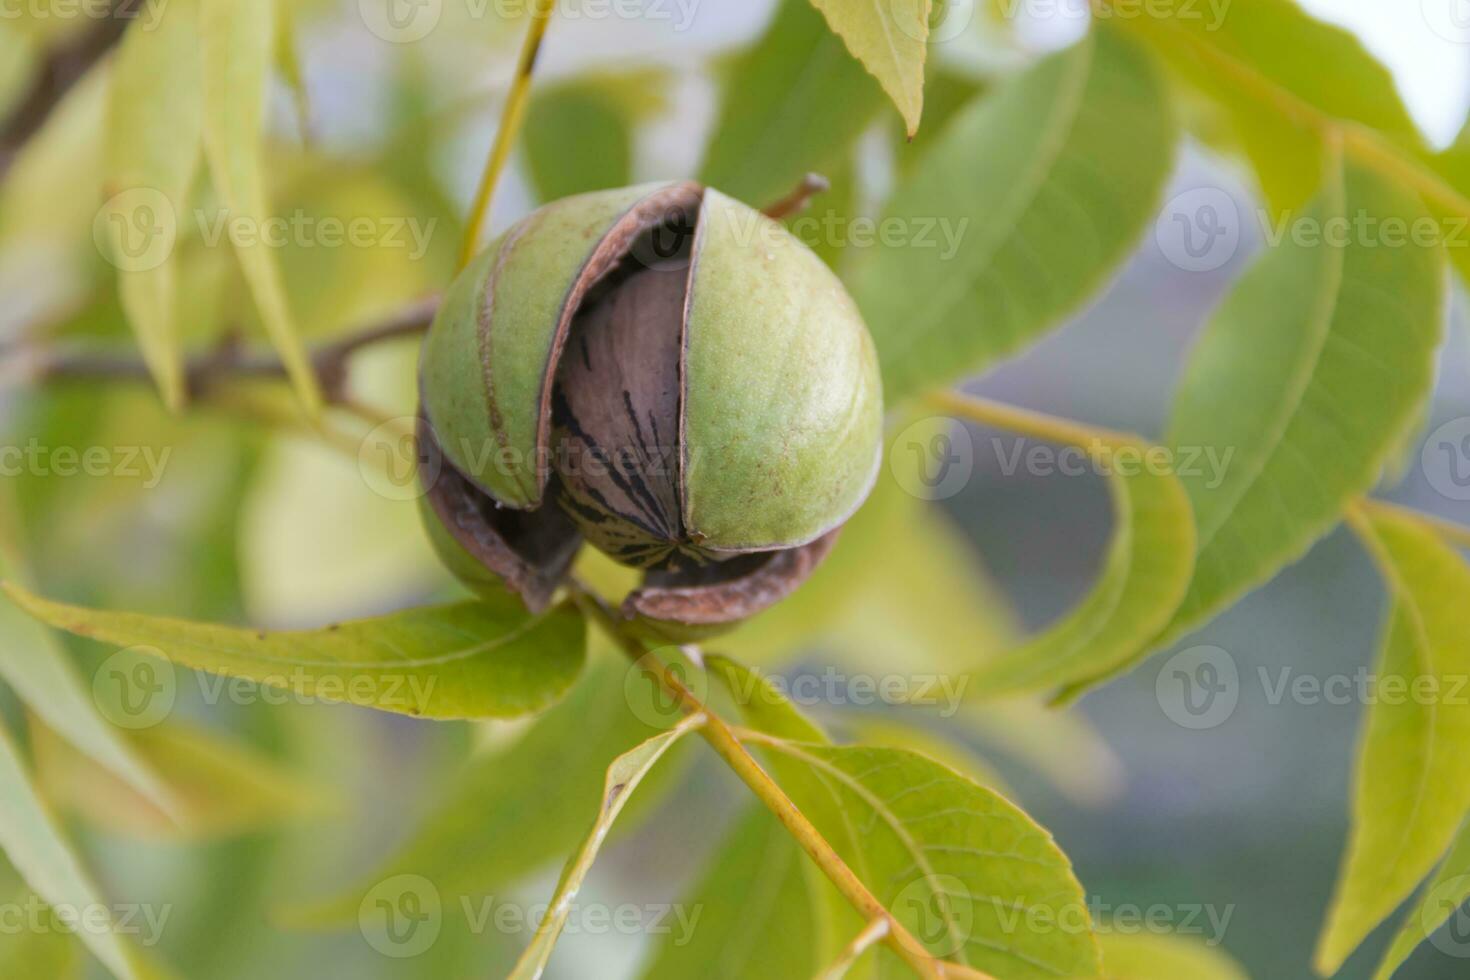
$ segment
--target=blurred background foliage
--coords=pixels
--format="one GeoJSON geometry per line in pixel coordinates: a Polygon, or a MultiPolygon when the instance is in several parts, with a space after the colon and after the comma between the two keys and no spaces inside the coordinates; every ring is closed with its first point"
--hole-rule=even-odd
{"type": "MultiPolygon", "coordinates": [[[[134,787],[100,770],[9,694],[3,708],[36,765],[38,785],[81,847],[109,899],[172,909],[156,959],[186,977],[454,977],[503,973],[530,935],[469,934],[453,914],[429,953],[401,962],[376,953],[353,927],[360,887],[397,868],[432,877],[444,891],[541,901],[593,802],[608,759],[642,734],[615,691],[623,672],[605,664],[589,672],[566,702],[532,723],[433,724],[346,707],[212,703],[186,678],[169,722],[122,738],[181,797],[182,831],[134,787]]],[[[277,627],[314,625],[459,594],[426,545],[413,502],[376,493],[356,450],[372,420],[334,412],[331,439],[301,428],[279,386],[241,384],[179,416],[168,414],[151,388],[82,383],[6,390],[0,421],[13,444],[144,447],[168,456],[162,479],[27,475],[4,479],[7,544],[42,593],[86,605],[277,627]]],[[[1341,853],[1356,706],[1274,704],[1248,695],[1226,725],[1198,733],[1175,726],[1158,707],[1155,663],[1102,689],[1065,714],[1022,703],[966,709],[946,720],[900,712],[842,712],[835,730],[927,749],[1016,796],[1057,838],[1102,903],[1233,908],[1225,946],[1257,977],[1301,977],[1341,853]]],[[[756,205],[781,196],[809,169],[833,180],[819,210],[867,216],[967,99],[1068,36],[982,8],[959,36],[932,46],[924,129],[905,146],[896,113],[807,2],[701,3],[690,24],[568,18],[552,24],[518,157],[496,206],[497,231],[539,202],[584,190],[693,174],[756,205]]],[[[366,31],[354,3],[301,0],[273,92],[267,170],[276,213],[415,220],[432,229],[428,250],[410,260],[402,248],[286,246],[280,257],[290,308],[307,338],[332,337],[448,282],[466,203],[509,77],[519,25],[447,1],[439,28],[413,44],[389,44],[366,31]]],[[[784,670],[941,671],[971,664],[1065,612],[1097,575],[1111,520],[1103,481],[1003,473],[990,433],[975,429],[976,478],[943,506],[917,502],[886,476],[822,572],[787,604],[717,645],[744,660],[784,670]]],[[[92,238],[103,174],[104,66],[75,89],[0,185],[0,335],[8,343],[132,344],[108,267],[92,238]]],[[[1184,349],[1251,250],[1217,271],[1181,278],[1148,239],[1100,301],[977,387],[1000,400],[1157,435],[1184,349]]],[[[1350,672],[1371,658],[1382,592],[1367,559],[1340,533],[1209,627],[1201,640],[1229,649],[1242,671],[1350,672]]],[[[625,822],[583,892],[583,901],[675,901],[745,802],[730,778],[689,755],[637,798],[649,819],[625,822]]],[[[182,324],[190,350],[205,351],[228,334],[258,342],[262,331],[235,263],[186,229],[179,250],[182,324]]],[[[389,418],[414,411],[413,342],[377,348],[354,363],[353,395],[389,418]]],[[[1261,193],[1242,163],[1211,148],[1222,121],[1200,113],[1172,184],[1225,186],[1245,208],[1261,193]]],[[[551,976],[633,976],[644,952],[639,937],[566,935],[551,976]]],[[[0,22],[0,108],[16,98],[44,46],[75,21],[0,22]]],[[[99,969],[69,940],[0,935],[0,959],[56,978],[99,969]]],[[[108,650],[13,622],[5,609],[5,644],[63,643],[86,683],[108,650]]],[[[1464,372],[1445,372],[1430,423],[1470,412],[1464,372]]],[[[1397,494],[1425,510],[1451,513],[1411,466],[1397,494]]],[[[1409,963],[1405,977],[1456,977],[1456,964],[1428,950],[1409,963]]],[[[1426,112],[1462,114],[1464,84],[1426,112]]],[[[1468,363],[1464,330],[1454,331],[1448,363],[1468,363]]],[[[839,243],[813,242],[833,265],[849,262],[839,243]]],[[[1366,977],[1374,956],[1362,955],[1342,975],[1366,977]]],[[[192,200],[206,207],[212,189],[197,180],[192,200]]],[[[24,893],[11,873],[0,893],[24,893]]],[[[594,582],[620,571],[590,566],[594,582]]]]}

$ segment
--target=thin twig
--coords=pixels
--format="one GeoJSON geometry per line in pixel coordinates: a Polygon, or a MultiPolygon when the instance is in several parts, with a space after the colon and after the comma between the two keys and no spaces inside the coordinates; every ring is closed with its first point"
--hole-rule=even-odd
{"type": "Polygon", "coordinates": [[[0,126],[0,182],[4,179],[24,145],[40,131],[57,106],[78,81],[116,45],[131,20],[128,9],[136,5],[132,0],[116,0],[108,12],[45,53],[28,89],[0,126]]]}
{"type": "MultiPolygon", "coordinates": [[[[313,348],[309,356],[329,403],[341,404],[349,397],[346,388],[348,363],[352,355],[367,346],[424,332],[432,320],[441,298],[430,294],[380,321],[313,348]]],[[[149,383],[152,375],[139,357],[81,351],[21,349],[10,356],[20,361],[19,367],[0,372],[7,375],[14,373],[31,382],[111,380],[149,383]]],[[[189,359],[185,366],[186,385],[192,397],[198,397],[224,381],[252,378],[284,378],[288,372],[277,354],[248,352],[239,345],[237,336],[232,335],[213,350],[189,359]]]]}
{"type": "Polygon", "coordinates": [[[824,193],[830,189],[830,182],[823,176],[814,172],[808,172],[786,196],[763,208],[761,212],[773,219],[780,220],[804,210],[809,204],[812,198],[818,194],[824,193]]]}
{"type": "Polygon", "coordinates": [[[529,24],[514,77],[503,108],[500,123],[468,218],[459,261],[459,268],[467,266],[478,250],[480,238],[487,223],[494,193],[524,116],[533,70],[554,6],[553,0],[534,0],[529,24]]]}
{"type": "Polygon", "coordinates": [[[883,919],[889,926],[883,941],[921,977],[942,979],[950,976],[986,977],[977,971],[955,969],[934,957],[901,923],[897,921],[744,746],[732,728],[721,717],[700,701],[656,655],[651,653],[627,630],[625,625],[596,594],[574,580],[570,583],[574,600],[617,643],[630,658],[676,699],[685,714],[703,714],[707,719],[699,733],[762,803],[771,811],[839,892],[869,921],[883,919]]]}

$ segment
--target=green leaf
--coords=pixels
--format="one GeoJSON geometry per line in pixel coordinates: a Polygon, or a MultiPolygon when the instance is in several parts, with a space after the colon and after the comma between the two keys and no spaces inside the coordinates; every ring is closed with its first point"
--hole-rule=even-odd
{"type": "Polygon", "coordinates": [[[908,136],[913,137],[918,130],[923,107],[924,70],[932,0],[870,0],[866,3],[853,3],[846,0],[810,0],[822,13],[832,30],[843,39],[848,49],[880,83],[903,117],[908,136]]]}
{"type": "Polygon", "coordinates": [[[1358,224],[1398,218],[1412,223],[1426,214],[1417,199],[1376,174],[1351,164],[1333,172],[1319,197],[1278,244],[1270,247],[1230,293],[1201,337],[1177,392],[1169,440],[1179,454],[1207,453],[1227,461],[1222,478],[1205,466],[1181,474],[1194,506],[1200,546],[1190,590],[1160,644],[1200,625],[1293,561],[1336,524],[1348,501],[1371,488],[1430,390],[1442,327],[1445,284],[1440,250],[1407,243],[1387,248],[1358,224]],[[1305,233],[1323,230],[1316,241],[1305,233]]]}
{"type": "Polygon", "coordinates": [[[161,776],[178,802],[177,817],[170,816],[111,774],[69,748],[43,725],[32,725],[32,740],[41,788],[48,800],[76,811],[98,827],[133,838],[207,840],[253,832],[324,812],[329,806],[320,788],[281,769],[276,763],[246,745],[194,725],[167,723],[133,732],[129,739],[139,755],[161,776]]]}
{"type": "MultiPolygon", "coordinates": [[[[98,891],[36,793],[28,771],[7,731],[0,727],[0,797],[7,802],[0,809],[0,845],[32,890],[50,905],[79,911],[91,907],[106,907],[98,891]]],[[[129,952],[117,931],[109,925],[106,929],[87,928],[79,930],[79,937],[116,978],[120,980],[138,980],[129,952]]]]}
{"type": "Polygon", "coordinates": [[[882,91],[848,54],[807,0],[783,0],[765,34],[738,59],[724,84],[719,115],[700,170],[700,181],[759,208],[782,197],[809,171],[835,171],[882,106],[882,91]]]}
{"type": "Polygon", "coordinates": [[[1154,213],[1171,166],[1176,132],[1161,85],[1146,54],[1107,28],[1100,28],[1069,49],[1050,56],[957,113],[932,150],[899,185],[882,218],[910,232],[900,244],[880,244],[855,260],[847,279],[871,329],[880,354],[886,397],[891,405],[974,372],[1030,343],[1089,298],[1126,256],[1154,213]]]}
{"type": "Polygon", "coordinates": [[[556,942],[572,910],[572,904],[612,825],[642,780],[678,739],[706,722],[702,714],[687,717],[670,729],[655,736],[617,757],[607,771],[599,813],[581,848],[567,864],[548,907],[549,911],[539,924],[530,944],[509,976],[509,980],[538,980],[548,962],[556,942]]]}
{"type": "Polygon", "coordinates": [[[204,144],[212,178],[223,209],[232,221],[252,226],[256,234],[238,237],[232,243],[266,332],[281,357],[306,412],[314,418],[320,411],[322,399],[317,378],[292,320],[277,261],[260,233],[269,215],[262,157],[268,79],[275,45],[275,4],[261,0],[202,0],[199,35],[203,64],[204,144]]]}
{"type": "Polygon", "coordinates": [[[1353,33],[1315,19],[1290,0],[1269,0],[1224,6],[1220,15],[1203,16],[1191,0],[1166,0],[1128,9],[1134,16],[1120,19],[1144,37],[1171,68],[1226,109],[1238,141],[1255,166],[1267,200],[1277,207],[1296,207],[1312,195],[1324,162],[1319,122],[1357,124],[1377,130],[1408,146],[1418,146],[1423,140],[1400,99],[1391,73],[1370,55],[1353,33]]]}
{"type": "Polygon", "coordinates": [[[682,908],[699,911],[699,922],[686,943],[678,943],[673,933],[656,945],[652,961],[642,975],[644,980],[684,980],[696,976],[713,980],[745,980],[751,976],[768,980],[808,980],[817,967],[813,938],[819,927],[811,891],[813,868],[785,827],[762,806],[750,806],[733,827],[698,881],[680,901],[682,908]]]}
{"type": "MultiPolygon", "coordinates": [[[[30,709],[89,758],[166,812],[174,812],[177,804],[168,788],[135,749],[104,720],[65,651],[45,627],[28,616],[7,599],[0,599],[0,634],[7,638],[0,646],[0,675],[30,709]]],[[[14,575],[14,564],[0,552],[0,575],[14,575]]]]}
{"type": "Polygon", "coordinates": [[[1102,929],[1099,936],[1107,980],[1237,980],[1249,980],[1243,969],[1221,950],[1198,941],[1173,935],[1144,932],[1127,934],[1111,929],[1102,929]]]}
{"type": "Polygon", "coordinates": [[[531,97],[522,137],[532,183],[541,202],[549,202],[577,193],[625,186],[632,183],[632,148],[631,121],[601,77],[591,77],[542,89],[531,97]]]}
{"type": "Polygon", "coordinates": [[[1006,800],[934,761],[901,749],[805,745],[765,735],[747,737],[786,762],[776,772],[793,799],[882,903],[937,956],[1007,978],[1094,977],[1100,972],[1099,954],[1088,916],[1085,897],[1066,858],[1043,829],[1006,800]],[[785,778],[793,766],[805,769],[809,777],[790,786],[785,778]]]}
{"type": "MultiPolygon", "coordinates": [[[[1470,899],[1470,821],[1460,829],[1452,847],[1420,898],[1409,911],[1374,976],[1374,980],[1389,980],[1421,943],[1432,935],[1470,899]]],[[[1456,948],[1463,948],[1463,932],[1457,936],[1456,948]]]]}
{"type": "Polygon", "coordinates": [[[1112,538],[1100,578],[1088,595],[1063,619],[1038,636],[977,671],[974,694],[984,696],[1023,693],[1061,685],[1063,700],[1073,700],[1088,688],[1136,664],[1148,651],[1150,642],[1168,622],[1185,594],[1194,560],[1195,534],[1189,499],[1179,478],[1166,469],[1144,464],[1148,454],[1159,450],[1140,442],[1118,441],[1087,447],[1095,462],[1106,467],[1113,500],[1112,538]]]}
{"type": "MultiPolygon", "coordinates": [[[[1002,797],[936,762],[908,750],[862,746],[837,746],[789,739],[820,734],[768,684],[738,665],[718,662],[713,676],[731,686],[746,720],[758,729],[743,738],[768,750],[776,780],[844,860],[890,912],[938,957],[1008,978],[1096,977],[1101,967],[1084,895],[1066,858],[1043,829],[1002,797]]],[[[849,923],[838,948],[862,925],[849,923]]]]}
{"type": "Polygon", "coordinates": [[[585,658],[585,623],[579,614],[564,605],[538,616],[514,613],[474,601],[413,609],[313,630],[269,632],[130,613],[92,610],[45,600],[7,582],[4,590],[31,615],[58,628],[120,647],[135,647],[190,668],[291,690],[295,696],[351,703],[397,713],[441,719],[517,716],[542,709],[562,696],[580,672],[585,658]]]}
{"type": "Polygon", "coordinates": [[[118,203],[106,218],[118,277],[120,301],[134,330],[146,362],[167,405],[176,411],[186,398],[177,319],[176,264],[171,244],[177,234],[200,158],[203,116],[197,6],[195,0],[180,0],[153,24],[138,20],[128,28],[118,51],[112,76],[107,126],[108,196],[118,203]],[[162,255],[154,255],[152,242],[135,240],[144,226],[148,235],[163,227],[162,255]]]}
{"type": "MultiPolygon", "coordinates": [[[[283,917],[297,926],[321,928],[352,922],[364,895],[378,882],[409,873],[430,879],[445,901],[500,892],[528,875],[565,857],[585,830],[586,815],[597,807],[600,778],[616,756],[658,732],[640,718],[660,715],[630,709],[628,698],[647,693],[648,685],[640,681],[629,691],[625,683],[629,668],[621,656],[604,650],[567,697],[537,718],[523,737],[504,750],[485,752],[470,759],[452,782],[452,792],[437,802],[408,840],[357,884],[338,895],[287,911],[283,917]],[[485,847],[486,840],[515,841],[515,847],[485,847]]],[[[682,753],[677,753],[648,780],[619,823],[620,828],[659,799],[670,786],[682,753]]]]}
{"type": "Polygon", "coordinates": [[[1389,585],[1392,599],[1376,670],[1378,698],[1370,704],[1356,768],[1352,834],[1335,895],[1318,947],[1315,964],[1324,975],[1334,972],[1360,942],[1410,894],[1450,846],[1470,806],[1470,705],[1454,695],[1470,671],[1470,569],[1457,552],[1412,518],[1381,511],[1364,520],[1359,529],[1389,585]]]}

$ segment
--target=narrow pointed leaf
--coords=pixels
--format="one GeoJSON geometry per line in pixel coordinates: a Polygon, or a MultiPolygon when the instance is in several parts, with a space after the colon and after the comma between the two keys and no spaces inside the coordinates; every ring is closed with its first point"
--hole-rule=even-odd
{"type": "Polygon", "coordinates": [[[549,202],[577,193],[626,186],[632,182],[632,122],[625,107],[608,89],[604,79],[595,77],[567,82],[535,92],[530,102],[524,126],[523,143],[531,179],[540,201],[549,202]]]}
{"type": "Polygon", "coordinates": [[[269,74],[275,45],[275,4],[266,0],[201,0],[200,47],[203,61],[204,133],[205,150],[216,191],[232,222],[254,227],[255,234],[232,242],[264,328],[282,359],[307,413],[316,416],[322,401],[317,378],[293,322],[277,260],[260,232],[269,216],[262,151],[269,74]]]}
{"type": "Polygon", "coordinates": [[[188,204],[188,193],[200,160],[203,119],[197,0],[178,0],[153,22],[137,21],[129,27],[119,47],[112,76],[107,124],[108,194],[133,204],[108,216],[114,262],[118,267],[120,301],[139,342],[144,358],[169,408],[178,409],[185,398],[182,358],[177,320],[176,265],[171,246],[188,204]],[[164,255],[153,255],[154,244],[138,236],[157,234],[162,227],[164,255]]]}
{"type": "Polygon", "coordinates": [[[807,171],[832,173],[882,107],[883,92],[848,53],[808,0],[782,0],[766,32],[736,61],[721,86],[722,100],[698,179],[730,195],[762,207],[786,194],[807,171]]]}
{"type": "MultiPolygon", "coordinates": [[[[35,791],[28,771],[8,733],[0,727],[0,796],[6,803],[0,810],[0,846],[32,890],[52,906],[78,910],[106,906],[99,892],[35,791]]],[[[130,953],[115,928],[103,929],[88,928],[80,930],[79,937],[118,980],[140,980],[130,961],[130,953]]]]}
{"type": "Polygon", "coordinates": [[[351,703],[397,713],[434,718],[512,717],[540,710],[558,699],[578,676],[585,657],[585,623],[577,613],[563,606],[538,616],[508,612],[476,601],[420,608],[313,630],[270,632],[129,613],[92,610],[49,601],[6,582],[8,595],[34,617],[69,632],[121,647],[142,647],[185,667],[289,689],[297,696],[351,703]]]}
{"type": "MultiPolygon", "coordinates": [[[[48,629],[24,613],[8,598],[0,598],[0,634],[7,638],[0,646],[0,675],[26,706],[72,746],[166,812],[175,812],[176,802],[168,788],[142,757],[102,715],[67,654],[48,629]]],[[[16,576],[19,563],[8,555],[8,541],[0,543],[0,576],[16,576]]],[[[7,514],[0,523],[9,523],[7,514]]]]}
{"type": "MultiPolygon", "coordinates": [[[[1374,976],[1374,980],[1389,980],[1417,948],[1455,915],[1464,915],[1463,907],[1470,898],[1470,822],[1461,829],[1450,851],[1418,900],[1410,908],[1374,976]]],[[[1464,935],[1462,931],[1457,934],[1456,948],[1462,948],[1464,935]]]]}
{"type": "Polygon", "coordinates": [[[705,722],[703,716],[695,715],[686,718],[674,727],[653,737],[615,759],[607,771],[600,811],[583,845],[566,866],[548,908],[529,945],[509,976],[509,980],[537,980],[548,962],[558,937],[572,910],[572,903],[600,850],[601,845],[613,823],[640,782],[678,739],[705,722]]]}
{"type": "Polygon", "coordinates": [[[1182,476],[1193,503],[1199,539],[1194,579],[1165,639],[1171,639],[1201,624],[1292,562],[1336,524],[1349,499],[1370,489],[1431,389],[1436,351],[1442,334],[1445,282],[1440,249],[1407,243],[1392,249],[1356,230],[1336,235],[1329,230],[1394,219],[1412,224],[1426,214],[1417,198],[1374,173],[1351,164],[1332,174],[1315,204],[1297,219],[1300,230],[1322,229],[1320,238],[1290,234],[1263,255],[1228,296],[1198,343],[1176,397],[1169,441],[1181,452],[1208,452],[1227,462],[1221,477],[1202,466],[1182,476]]]}
{"type": "MultiPolygon", "coordinates": [[[[1129,668],[1150,650],[1149,643],[1169,621],[1186,591],[1194,559],[1194,528],[1189,499],[1178,476],[1150,467],[1118,466],[1110,471],[1109,484],[1113,499],[1112,539],[1099,581],[1075,609],[1044,633],[978,670],[971,693],[980,696],[1023,693],[1062,686],[1064,699],[1071,700],[1095,683],[1129,668]]],[[[1140,465],[1151,448],[1142,443],[1118,444],[1090,450],[1094,452],[1135,453],[1140,465]]]]}
{"type": "Polygon", "coordinates": [[[1370,706],[1356,768],[1352,832],[1335,895],[1317,950],[1316,965],[1324,973],[1334,972],[1366,935],[1394,910],[1430,872],[1452,842],[1470,806],[1470,706],[1453,694],[1470,674],[1470,568],[1456,551],[1411,518],[1384,512],[1368,518],[1361,530],[1389,585],[1391,601],[1376,671],[1381,696],[1370,706]]]}
{"type": "Polygon", "coordinates": [[[810,0],[821,11],[832,31],[842,38],[848,49],[879,82],[903,117],[907,133],[911,137],[917,133],[923,108],[923,92],[931,0],[869,0],[862,2],[847,0],[810,0]]]}
{"type": "Polygon", "coordinates": [[[881,357],[886,397],[891,404],[972,373],[1025,346],[1085,302],[1125,258],[1150,220],[1171,167],[1176,130],[1149,56],[1110,29],[1100,27],[1073,47],[1048,57],[958,112],[925,158],[903,179],[885,210],[884,220],[907,230],[913,239],[868,250],[854,262],[848,281],[872,331],[881,357]]]}

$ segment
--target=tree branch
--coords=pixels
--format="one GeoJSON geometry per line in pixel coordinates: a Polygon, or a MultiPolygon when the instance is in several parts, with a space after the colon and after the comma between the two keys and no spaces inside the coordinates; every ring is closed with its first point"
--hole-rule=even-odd
{"type": "Polygon", "coordinates": [[[575,580],[570,581],[574,601],[657,683],[676,699],[685,715],[702,715],[707,721],[698,729],[703,738],[774,815],[835,887],[870,923],[880,920],[888,924],[882,940],[920,976],[932,980],[965,977],[974,980],[992,980],[983,973],[935,958],[886,908],[856,875],[811,822],[749,752],[731,726],[696,697],[659,658],[644,647],[596,594],[575,580]]]}
{"type": "MultiPolygon", "coordinates": [[[[342,404],[347,398],[348,361],[355,352],[381,342],[411,336],[428,329],[441,299],[436,293],[423,298],[382,320],[313,348],[308,355],[329,403],[342,404]]],[[[16,359],[25,359],[17,371],[23,379],[35,382],[111,380],[151,383],[151,375],[143,361],[137,357],[81,351],[35,350],[16,353],[16,359]]],[[[233,334],[212,351],[189,359],[185,366],[185,382],[191,397],[200,397],[221,382],[249,378],[286,378],[286,368],[275,354],[248,352],[233,334]]]]}
{"type": "Polygon", "coordinates": [[[4,179],[21,149],[44,125],[56,107],[81,78],[114,47],[131,21],[130,9],[136,6],[136,0],[115,0],[107,16],[99,18],[45,53],[38,70],[29,87],[9,116],[0,125],[0,182],[4,179]]]}

